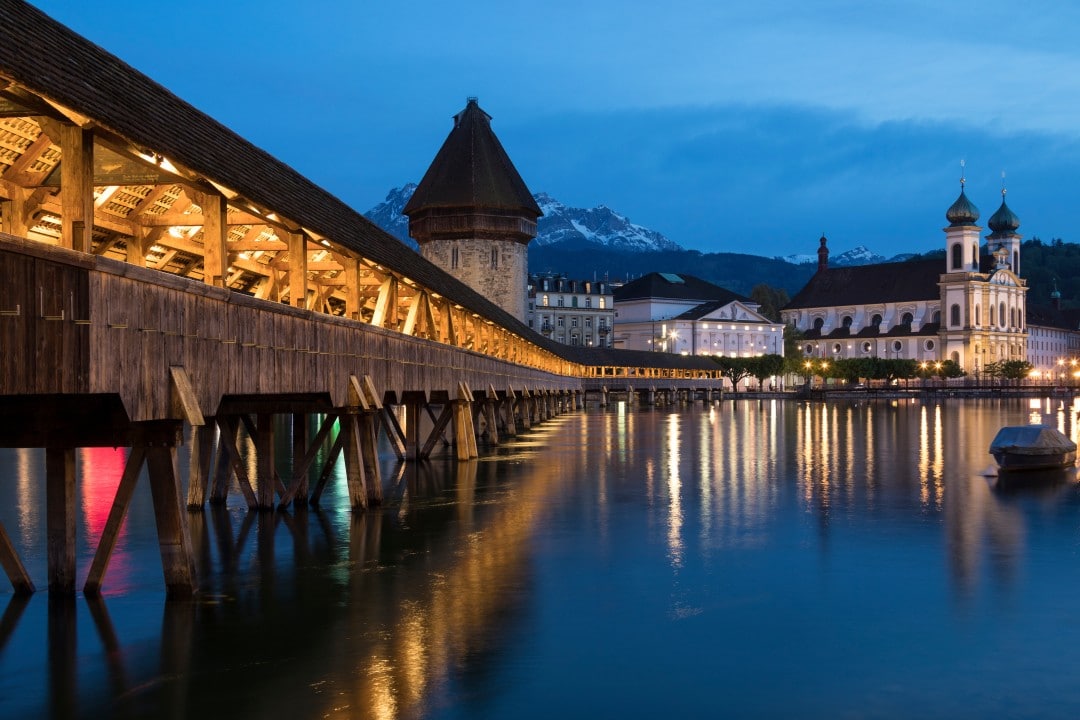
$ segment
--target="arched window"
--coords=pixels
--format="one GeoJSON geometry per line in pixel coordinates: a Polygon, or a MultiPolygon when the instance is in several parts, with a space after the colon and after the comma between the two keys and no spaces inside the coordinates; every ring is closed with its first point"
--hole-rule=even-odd
{"type": "Polygon", "coordinates": [[[903,343],[898,340],[894,341],[892,346],[894,351],[899,355],[903,348],[903,343]]]}
{"type": "Polygon", "coordinates": [[[878,328],[881,324],[883,319],[881,314],[874,314],[871,319],[871,326],[878,328]]]}
{"type": "Polygon", "coordinates": [[[549,306],[549,296],[545,293],[542,297],[542,306],[549,306]]]}
{"type": "Polygon", "coordinates": [[[960,312],[960,308],[959,304],[953,304],[950,309],[950,326],[954,327],[958,327],[961,325],[960,312]]]}
{"type": "Polygon", "coordinates": [[[1006,307],[1003,301],[999,305],[999,326],[1003,327],[1006,326],[1006,307]]]}
{"type": "Polygon", "coordinates": [[[962,248],[959,243],[952,246],[952,260],[951,269],[956,270],[961,269],[962,265],[962,248]]]}
{"type": "Polygon", "coordinates": [[[1013,254],[1012,271],[1018,274],[1019,272],[1019,252],[1014,250],[1013,254]]]}
{"type": "Polygon", "coordinates": [[[853,323],[853,319],[850,315],[845,315],[842,319],[842,326],[845,328],[850,328],[853,323]]]}
{"type": "Polygon", "coordinates": [[[935,346],[935,342],[929,339],[925,341],[924,346],[927,351],[933,351],[935,346]]]}
{"type": "Polygon", "coordinates": [[[807,344],[804,348],[804,354],[808,356],[812,355],[814,350],[814,346],[811,344],[807,344]]]}
{"type": "Polygon", "coordinates": [[[902,315],[900,324],[904,326],[910,326],[913,321],[913,313],[907,312],[902,315]]]}
{"type": "Polygon", "coordinates": [[[979,246],[977,242],[972,245],[973,257],[973,263],[977,271],[979,264],[979,246]]]}
{"type": "Polygon", "coordinates": [[[932,315],[932,323],[940,324],[941,320],[941,314],[940,310],[935,310],[932,315]]]}
{"type": "Polygon", "coordinates": [[[981,324],[980,309],[980,305],[977,304],[975,307],[975,321],[974,325],[978,328],[981,324]]]}
{"type": "Polygon", "coordinates": [[[814,320],[813,326],[815,330],[820,331],[823,327],[824,323],[824,319],[819,317],[814,320]]]}
{"type": "Polygon", "coordinates": [[[571,303],[572,307],[578,307],[578,296],[574,295],[576,296],[572,296],[571,303]]]}
{"type": "Polygon", "coordinates": [[[842,344],[840,343],[834,343],[833,347],[832,349],[834,354],[839,354],[842,350],[842,344]]]}

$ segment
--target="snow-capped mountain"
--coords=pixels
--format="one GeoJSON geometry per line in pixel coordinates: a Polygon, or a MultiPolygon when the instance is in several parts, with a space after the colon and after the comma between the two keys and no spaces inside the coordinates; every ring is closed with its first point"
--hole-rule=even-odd
{"type": "MultiPolygon", "coordinates": [[[[836,255],[830,254],[829,261],[829,266],[836,267],[855,266],[888,262],[901,262],[913,257],[913,254],[899,254],[889,258],[873,252],[864,246],[858,246],[850,250],[836,255]]],[[[816,264],[818,259],[816,254],[795,254],[786,256],[776,256],[776,259],[798,265],[807,264],[816,264]]]]}
{"type": "MultiPolygon", "coordinates": [[[[632,222],[623,215],[603,205],[591,209],[574,208],[565,205],[546,193],[541,192],[533,195],[544,214],[539,220],[537,236],[533,242],[540,246],[568,243],[575,245],[590,243],[601,245],[610,249],[632,252],[663,251],[678,251],[684,249],[660,233],[632,222]]],[[[410,183],[401,188],[391,189],[384,201],[365,213],[366,217],[380,227],[411,246],[416,247],[415,243],[408,235],[408,218],[400,213],[416,189],[416,184],[410,183]]]]}
{"type": "Polygon", "coordinates": [[[568,207],[546,193],[541,192],[533,195],[544,214],[538,221],[538,232],[535,242],[540,245],[552,245],[565,242],[573,244],[590,243],[601,245],[607,248],[635,252],[664,251],[678,251],[684,249],[660,233],[632,222],[625,216],[603,205],[588,209],[568,207]]]}
{"type": "Polygon", "coordinates": [[[417,244],[408,236],[408,218],[402,214],[402,210],[411,197],[417,186],[415,183],[409,183],[400,188],[391,189],[383,202],[375,206],[365,213],[365,217],[387,232],[415,248],[417,244]]]}

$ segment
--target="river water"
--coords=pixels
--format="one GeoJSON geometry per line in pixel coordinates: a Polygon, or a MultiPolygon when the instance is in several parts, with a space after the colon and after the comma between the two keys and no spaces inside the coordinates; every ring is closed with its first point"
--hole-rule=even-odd
{"type": "MultiPolygon", "coordinates": [[[[399,468],[384,462],[387,504],[375,513],[351,514],[342,476],[332,481],[319,510],[249,515],[236,494],[226,506],[189,514],[202,590],[195,602],[165,602],[148,487],[141,481],[99,600],[51,598],[43,591],[23,602],[0,588],[0,717],[390,718],[711,717],[891,718],[1080,717],[1080,685],[1070,673],[1080,665],[1080,497],[1075,471],[1016,485],[998,482],[987,447],[1000,425],[1045,421],[1076,437],[1076,406],[1045,400],[822,403],[738,401],[664,409],[593,408],[554,419],[468,463],[440,460],[399,468]]],[[[45,586],[43,453],[0,450],[0,517],[39,588],[45,586]]],[[[79,451],[79,581],[81,586],[123,467],[124,450],[79,451]]]]}

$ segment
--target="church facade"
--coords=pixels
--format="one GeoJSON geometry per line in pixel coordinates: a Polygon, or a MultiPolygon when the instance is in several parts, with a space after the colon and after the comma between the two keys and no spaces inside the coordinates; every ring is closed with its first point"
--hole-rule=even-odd
{"type": "Polygon", "coordinates": [[[781,312],[783,321],[803,333],[802,353],[808,358],[826,360],[856,357],[904,358],[929,362],[952,360],[968,373],[978,375],[991,363],[1027,359],[1026,283],[1020,276],[1020,250],[1019,219],[1007,206],[1003,190],[1001,206],[990,219],[985,247],[981,247],[979,212],[966,196],[962,184],[960,196],[946,212],[945,259],[880,264],[829,269],[826,237],[820,240],[818,272],[781,312]]]}

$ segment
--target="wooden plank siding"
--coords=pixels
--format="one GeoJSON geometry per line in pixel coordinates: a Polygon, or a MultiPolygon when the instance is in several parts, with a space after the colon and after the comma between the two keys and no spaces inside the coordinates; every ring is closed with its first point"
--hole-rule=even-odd
{"type": "Polygon", "coordinates": [[[263,300],[214,286],[104,258],[93,257],[36,242],[0,235],[0,268],[6,281],[0,291],[0,309],[19,307],[19,315],[0,316],[0,335],[5,347],[0,359],[0,395],[65,394],[118,394],[131,422],[171,418],[170,365],[186,369],[203,414],[213,417],[228,397],[319,396],[331,407],[345,407],[349,376],[371,376],[376,388],[402,395],[405,391],[450,391],[461,380],[475,387],[506,386],[580,390],[580,377],[557,375],[438,342],[405,335],[352,320],[263,300]]]}

